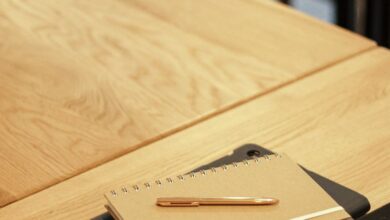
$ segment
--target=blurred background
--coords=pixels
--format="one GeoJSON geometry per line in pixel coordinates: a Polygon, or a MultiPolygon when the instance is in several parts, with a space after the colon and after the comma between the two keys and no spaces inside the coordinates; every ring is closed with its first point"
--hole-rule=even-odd
{"type": "Polygon", "coordinates": [[[390,44],[390,36],[389,32],[390,28],[390,0],[308,0],[282,0],[280,1],[291,6],[300,11],[323,20],[340,26],[365,36],[374,40],[378,43],[378,45],[384,46],[389,48],[390,44]]]}

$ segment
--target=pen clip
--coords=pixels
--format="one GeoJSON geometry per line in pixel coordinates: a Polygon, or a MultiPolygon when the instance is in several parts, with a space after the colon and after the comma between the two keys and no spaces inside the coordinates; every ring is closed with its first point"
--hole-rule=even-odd
{"type": "Polygon", "coordinates": [[[166,200],[162,198],[157,200],[157,205],[165,207],[196,207],[200,205],[199,201],[166,201],[166,200]]]}

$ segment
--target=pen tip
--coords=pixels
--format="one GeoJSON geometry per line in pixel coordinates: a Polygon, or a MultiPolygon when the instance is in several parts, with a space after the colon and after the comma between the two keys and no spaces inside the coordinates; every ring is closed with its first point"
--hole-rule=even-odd
{"type": "Polygon", "coordinates": [[[276,204],[280,201],[278,199],[272,198],[258,198],[260,199],[256,199],[256,202],[264,204],[268,204],[271,205],[276,204]]]}

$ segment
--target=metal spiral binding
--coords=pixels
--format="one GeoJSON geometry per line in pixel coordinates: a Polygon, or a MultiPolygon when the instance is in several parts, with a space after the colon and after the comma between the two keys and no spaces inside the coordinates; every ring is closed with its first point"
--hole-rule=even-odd
{"type": "Polygon", "coordinates": [[[228,170],[228,166],[227,165],[223,165],[221,166],[222,170],[226,170],[224,171],[228,170]]]}
{"type": "Polygon", "coordinates": [[[134,185],[133,188],[135,191],[139,191],[140,189],[138,185],[134,185]]]}
{"type": "MultiPolygon", "coordinates": [[[[217,173],[219,169],[223,171],[227,171],[230,167],[232,168],[236,168],[242,166],[249,166],[252,164],[258,164],[260,163],[262,158],[266,161],[272,160],[271,156],[272,157],[277,158],[281,158],[282,156],[278,154],[273,154],[275,155],[263,155],[263,156],[248,160],[244,160],[241,162],[236,163],[236,162],[227,165],[223,165],[219,167],[202,170],[198,172],[192,172],[186,175],[179,175],[175,178],[180,181],[185,181],[185,176],[192,178],[190,179],[195,178],[197,177],[197,173],[201,175],[199,176],[204,176],[209,175],[206,173],[217,173]]],[[[155,185],[159,186],[163,186],[165,182],[169,184],[174,182],[174,178],[168,177],[164,181],[160,180],[156,180],[154,181],[155,185]]],[[[133,185],[132,187],[133,191],[137,192],[141,191],[141,187],[138,185],[133,185]]],[[[143,188],[148,189],[152,188],[152,185],[148,182],[143,183],[143,188]]],[[[127,187],[122,187],[120,191],[121,192],[125,194],[127,194],[129,191],[127,187]]],[[[118,192],[114,190],[110,191],[111,196],[117,197],[118,196],[118,192]]]]}
{"type": "Polygon", "coordinates": [[[128,191],[126,187],[123,187],[121,188],[122,192],[127,193],[128,191]]]}

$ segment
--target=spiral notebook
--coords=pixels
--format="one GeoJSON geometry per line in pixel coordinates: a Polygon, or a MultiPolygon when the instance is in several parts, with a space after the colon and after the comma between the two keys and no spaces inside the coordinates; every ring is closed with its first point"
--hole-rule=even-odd
{"type": "Polygon", "coordinates": [[[104,194],[108,201],[107,208],[116,220],[145,219],[151,220],[156,219],[215,219],[220,218],[226,220],[243,218],[248,219],[292,219],[296,220],[313,219],[350,219],[348,214],[294,162],[285,155],[272,155],[255,159],[189,174],[163,180],[158,180],[143,184],[125,186],[104,194]],[[274,197],[280,201],[277,205],[269,206],[211,206],[189,207],[160,207],[155,204],[158,197],[225,197],[227,196],[274,197]]]}

